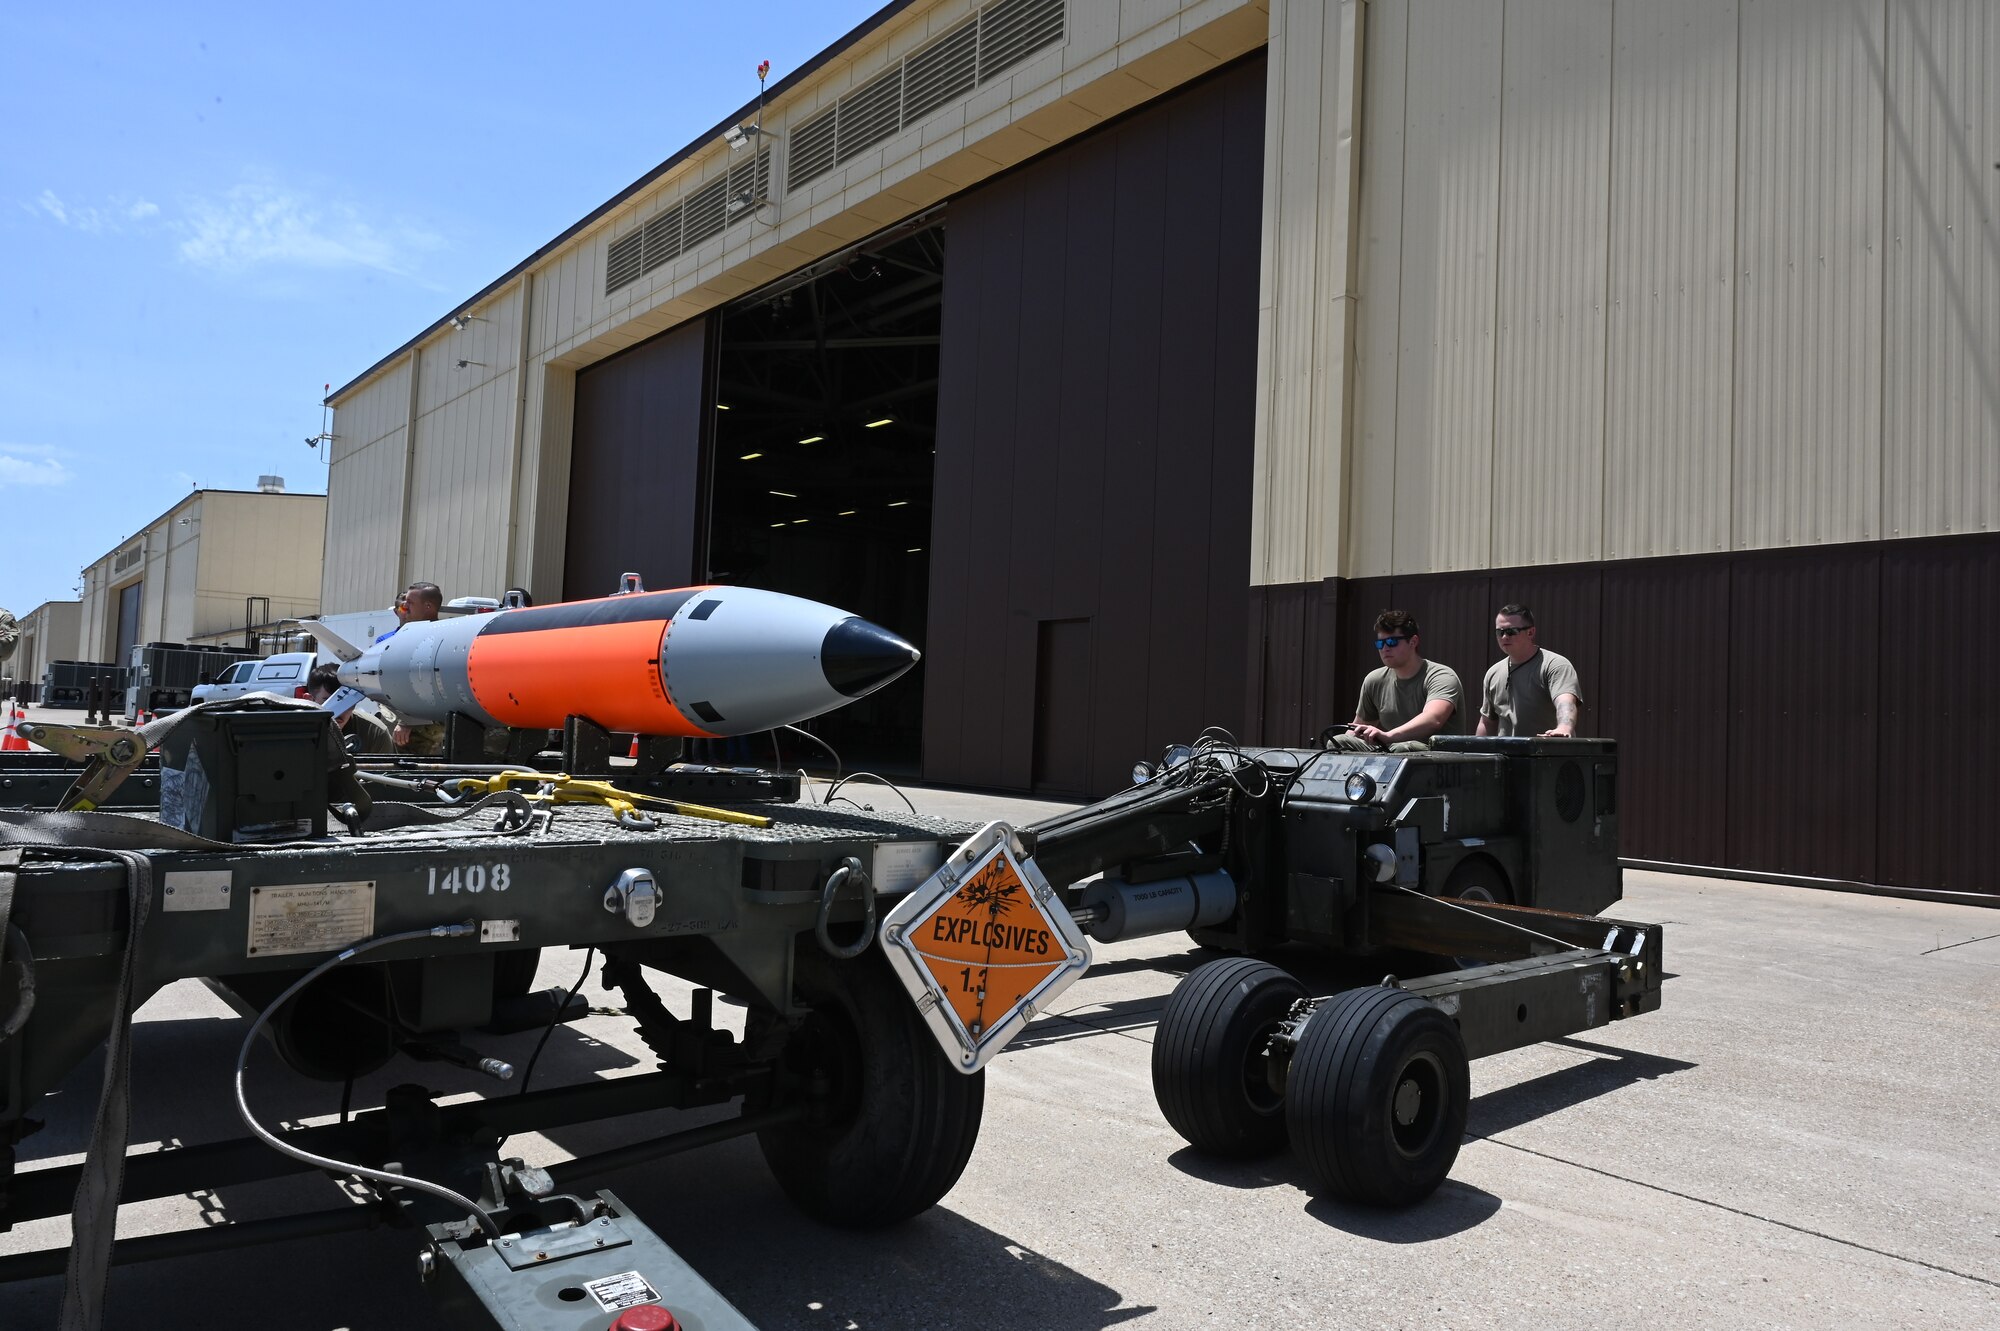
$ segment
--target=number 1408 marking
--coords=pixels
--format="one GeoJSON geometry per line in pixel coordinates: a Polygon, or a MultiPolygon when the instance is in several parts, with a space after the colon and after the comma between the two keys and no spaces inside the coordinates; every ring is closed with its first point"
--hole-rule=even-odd
{"type": "Polygon", "coordinates": [[[428,869],[427,895],[442,892],[457,893],[461,891],[479,893],[489,888],[497,892],[507,891],[511,884],[511,870],[507,863],[500,862],[490,865],[474,864],[462,867],[452,866],[441,879],[435,867],[428,869]]]}

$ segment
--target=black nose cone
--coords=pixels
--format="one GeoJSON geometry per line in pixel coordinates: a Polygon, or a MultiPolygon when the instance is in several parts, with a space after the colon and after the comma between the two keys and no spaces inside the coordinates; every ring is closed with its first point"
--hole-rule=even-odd
{"type": "Polygon", "coordinates": [[[824,675],[831,686],[846,697],[858,698],[877,689],[899,677],[919,660],[921,654],[911,644],[879,626],[858,617],[850,617],[834,625],[828,632],[822,646],[821,661],[824,675]]]}

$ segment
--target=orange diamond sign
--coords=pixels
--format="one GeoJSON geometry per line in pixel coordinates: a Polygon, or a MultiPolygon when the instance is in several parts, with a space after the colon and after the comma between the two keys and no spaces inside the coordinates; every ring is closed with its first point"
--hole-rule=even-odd
{"type": "Polygon", "coordinates": [[[964,1072],[977,1070],[1089,964],[1089,948],[1060,900],[1051,892],[1030,859],[1016,858],[1012,829],[995,822],[967,841],[930,880],[891,911],[884,921],[890,959],[947,1052],[964,1072]]]}

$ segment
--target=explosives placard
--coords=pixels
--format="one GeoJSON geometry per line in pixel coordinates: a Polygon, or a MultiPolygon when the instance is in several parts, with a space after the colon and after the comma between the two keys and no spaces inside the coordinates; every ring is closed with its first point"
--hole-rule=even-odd
{"type": "Polygon", "coordinates": [[[1052,999],[1084,972],[1091,960],[1087,942],[1031,861],[1016,857],[1012,828],[993,822],[969,840],[928,880],[885,918],[883,935],[891,961],[948,1056],[962,1072],[977,1071],[1052,999]]]}

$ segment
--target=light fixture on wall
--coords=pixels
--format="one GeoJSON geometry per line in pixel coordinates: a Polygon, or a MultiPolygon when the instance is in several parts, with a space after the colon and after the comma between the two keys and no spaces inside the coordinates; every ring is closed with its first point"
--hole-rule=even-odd
{"type": "Polygon", "coordinates": [[[485,363],[464,359],[458,359],[455,363],[455,368],[459,369],[463,369],[470,366],[483,368],[486,367],[485,363]]]}
{"type": "Polygon", "coordinates": [[[770,60],[765,60],[758,65],[756,71],[759,84],[757,111],[754,123],[746,125],[732,125],[724,129],[722,138],[733,152],[746,148],[767,132],[761,124],[766,80],[770,69],[770,60]]]}
{"type": "Polygon", "coordinates": [[[471,322],[485,320],[468,312],[461,312],[449,317],[448,322],[453,329],[461,331],[465,330],[471,322]]]}

